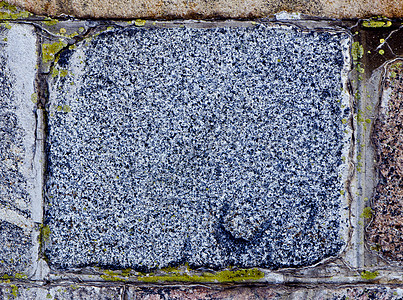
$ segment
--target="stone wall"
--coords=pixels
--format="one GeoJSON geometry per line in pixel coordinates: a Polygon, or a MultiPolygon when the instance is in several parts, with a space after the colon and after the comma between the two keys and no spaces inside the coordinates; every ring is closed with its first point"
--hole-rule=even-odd
{"type": "MultiPolygon", "coordinates": [[[[402,73],[401,21],[380,16],[357,20],[325,19],[329,17],[365,17],[377,13],[369,7],[353,5],[345,16],[342,9],[332,12],[321,3],[291,3],[294,13],[279,12],[283,7],[240,14],[234,9],[227,14],[215,7],[210,11],[195,7],[199,19],[214,16],[227,19],[201,20],[161,20],[190,15],[177,3],[180,13],[161,5],[163,15],[148,11],[126,9],[124,13],[101,5],[62,2],[43,4],[25,2],[20,5],[37,13],[76,15],[84,19],[64,16],[56,19],[31,13],[1,1],[0,52],[0,233],[1,298],[36,299],[98,298],[103,299],[186,299],[252,299],[263,298],[284,299],[402,299],[402,216],[401,191],[402,163],[400,106],[402,73]],[[117,18],[103,20],[86,17],[117,18]]],[[[383,15],[398,16],[385,10],[383,15]]],[[[130,2],[125,9],[140,2],[130,2]]]]}

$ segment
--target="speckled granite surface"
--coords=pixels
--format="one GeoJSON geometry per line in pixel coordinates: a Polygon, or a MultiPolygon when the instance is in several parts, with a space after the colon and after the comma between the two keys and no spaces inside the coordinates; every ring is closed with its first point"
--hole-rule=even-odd
{"type": "Polygon", "coordinates": [[[32,249],[33,245],[31,236],[34,220],[41,222],[37,217],[32,208],[35,202],[37,188],[41,191],[42,186],[36,186],[35,159],[35,138],[36,122],[34,110],[36,105],[31,102],[31,95],[34,91],[36,56],[36,37],[32,26],[15,24],[0,28],[0,89],[0,274],[11,274],[24,271],[28,268],[33,257],[32,249]]]}
{"type": "Polygon", "coordinates": [[[342,121],[349,113],[348,107],[342,107],[342,70],[345,65],[343,54],[348,36],[342,33],[301,32],[290,27],[272,28],[266,24],[247,28],[227,28],[197,29],[185,28],[163,29],[134,28],[114,30],[78,44],[76,49],[63,52],[52,74],[60,74],[51,79],[47,147],[49,176],[46,185],[47,208],[45,223],[49,225],[51,233],[46,252],[52,266],[61,268],[94,265],[147,269],[187,263],[193,267],[262,266],[273,268],[309,265],[339,253],[342,247],[340,211],[343,185],[339,176],[342,163],[343,136],[346,126],[342,121]]]}

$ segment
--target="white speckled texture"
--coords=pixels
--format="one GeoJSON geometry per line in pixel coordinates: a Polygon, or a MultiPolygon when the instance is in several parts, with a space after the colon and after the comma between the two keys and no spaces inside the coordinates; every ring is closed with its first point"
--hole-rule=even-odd
{"type": "Polygon", "coordinates": [[[42,191],[43,186],[37,182],[36,169],[38,165],[35,139],[36,129],[35,105],[31,100],[31,96],[34,92],[35,77],[36,73],[35,68],[37,60],[36,51],[36,36],[33,26],[14,24],[8,27],[1,27],[0,32],[0,98],[0,246],[0,272],[9,274],[28,270],[37,251],[33,250],[36,244],[36,235],[33,229],[34,221],[41,222],[43,217],[34,215],[34,205],[39,202],[39,211],[42,211],[41,203],[42,191]]]}
{"type": "Polygon", "coordinates": [[[45,252],[54,267],[63,268],[93,265],[149,269],[188,262],[192,267],[259,266],[274,268],[309,265],[339,253],[344,243],[341,238],[340,192],[343,188],[340,171],[345,126],[341,120],[349,115],[349,107],[342,107],[342,77],[348,35],[344,33],[302,32],[292,27],[275,27],[261,24],[253,27],[200,29],[182,28],[161,29],[139,28],[118,29],[79,43],[77,49],[63,52],[56,66],[59,71],[68,70],[68,75],[50,79],[50,94],[47,147],[49,176],[46,184],[47,202],[46,222],[51,230],[51,240],[45,252]]]}

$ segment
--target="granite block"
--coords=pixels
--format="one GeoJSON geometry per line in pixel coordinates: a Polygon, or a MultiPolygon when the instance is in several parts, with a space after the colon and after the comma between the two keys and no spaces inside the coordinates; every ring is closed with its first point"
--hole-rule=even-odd
{"type": "Polygon", "coordinates": [[[349,67],[350,39],[346,33],[338,31],[320,32],[311,31],[305,32],[293,27],[241,22],[237,26],[215,25],[211,29],[186,27],[170,28],[117,28],[83,41],[61,53],[49,80],[50,91],[47,145],[48,171],[46,186],[46,222],[51,232],[46,254],[54,268],[67,268],[93,265],[144,270],[188,263],[192,267],[222,268],[228,265],[277,268],[311,265],[341,252],[347,220],[342,215],[344,199],[344,174],[347,167],[341,158],[348,145],[348,132],[345,120],[350,114],[344,80],[349,67]]]}

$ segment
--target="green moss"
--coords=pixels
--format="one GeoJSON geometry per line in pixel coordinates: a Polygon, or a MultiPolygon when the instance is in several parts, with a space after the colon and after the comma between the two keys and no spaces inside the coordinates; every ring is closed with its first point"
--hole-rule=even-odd
{"type": "Polygon", "coordinates": [[[126,277],[130,276],[131,270],[131,268],[126,268],[128,269],[123,269],[121,272],[122,276],[126,277]]]}
{"type": "Polygon", "coordinates": [[[48,293],[46,297],[46,298],[51,299],[52,297],[50,293],[48,293]]]}
{"type": "Polygon", "coordinates": [[[64,105],[63,108],[63,112],[67,112],[65,113],[71,112],[71,108],[67,105],[64,105]]]}
{"type": "Polygon", "coordinates": [[[352,48],[351,52],[353,59],[353,60],[357,60],[361,58],[362,58],[364,51],[363,46],[358,43],[360,42],[355,42],[352,44],[352,48]]]}
{"type": "Polygon", "coordinates": [[[106,274],[99,276],[103,279],[107,281],[118,281],[123,282],[127,280],[119,276],[124,276],[124,275],[117,272],[116,272],[109,270],[105,270],[104,273],[106,274]]]}
{"type": "Polygon", "coordinates": [[[50,229],[48,225],[44,226],[41,224],[40,228],[40,232],[39,236],[40,240],[42,243],[48,241],[50,236],[50,229]]]}
{"type": "Polygon", "coordinates": [[[372,216],[373,212],[371,208],[369,207],[365,207],[362,214],[360,216],[361,218],[370,219],[372,216]]]}
{"type": "Polygon", "coordinates": [[[226,270],[215,273],[210,273],[206,272],[201,275],[190,275],[186,273],[176,272],[172,274],[152,276],[142,276],[138,277],[139,280],[145,282],[221,282],[241,282],[249,280],[256,280],[260,279],[264,277],[264,273],[258,269],[254,268],[255,269],[242,269],[234,271],[230,270],[226,270]]]}
{"type": "Polygon", "coordinates": [[[366,280],[372,280],[376,278],[379,274],[379,272],[377,271],[372,272],[368,271],[364,271],[360,273],[361,278],[362,278],[366,280]]]}
{"type": "Polygon", "coordinates": [[[55,59],[55,55],[65,47],[68,45],[60,39],[59,42],[51,43],[53,44],[45,43],[42,46],[42,59],[43,63],[46,63],[55,59]]]}

